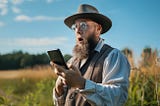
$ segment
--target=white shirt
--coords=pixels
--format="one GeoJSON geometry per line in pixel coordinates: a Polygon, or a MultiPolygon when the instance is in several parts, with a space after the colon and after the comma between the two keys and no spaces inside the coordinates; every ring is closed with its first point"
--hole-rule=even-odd
{"type": "MultiPolygon", "coordinates": [[[[130,71],[130,66],[128,61],[126,57],[117,49],[113,49],[106,58],[104,62],[103,68],[102,79],[102,83],[96,83],[90,80],[86,80],[85,87],[84,89],[79,90],[79,94],[80,92],[82,95],[91,105],[96,106],[119,106],[123,105],[126,100],[127,100],[128,94],[129,79],[130,71]]],[[[59,97],[56,96],[55,92],[53,92],[53,98],[55,102],[56,106],[64,106],[60,103],[64,103],[65,99],[63,96],[59,97]]],[[[94,50],[100,52],[104,44],[103,38],[102,40],[101,38],[94,50]]],[[[85,63],[87,59],[81,62],[81,67],[85,63]]]]}

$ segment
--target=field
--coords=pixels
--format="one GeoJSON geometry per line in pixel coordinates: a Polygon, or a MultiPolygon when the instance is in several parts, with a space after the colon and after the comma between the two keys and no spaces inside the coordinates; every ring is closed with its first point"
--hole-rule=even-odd
{"type": "Polygon", "coordinates": [[[53,89],[56,77],[50,67],[36,67],[38,68],[30,69],[13,70],[7,71],[0,71],[0,106],[53,106],[52,97],[52,89],[53,89]]]}
{"type": "Polygon", "coordinates": [[[130,79],[130,83],[129,90],[128,100],[125,106],[160,106],[160,67],[155,65],[153,65],[149,67],[142,67],[138,69],[135,69],[131,71],[130,79]]]}
{"type": "MultiPolygon", "coordinates": [[[[45,66],[47,67],[39,67],[31,69],[12,70],[6,71],[0,71],[0,106],[53,106],[52,94],[52,90],[54,86],[56,77],[51,69],[52,68],[45,66]]],[[[153,65],[154,66],[146,67],[142,67],[138,69],[133,69],[131,73],[130,80],[129,95],[128,100],[125,105],[126,106],[160,106],[160,67],[153,65]]]]}

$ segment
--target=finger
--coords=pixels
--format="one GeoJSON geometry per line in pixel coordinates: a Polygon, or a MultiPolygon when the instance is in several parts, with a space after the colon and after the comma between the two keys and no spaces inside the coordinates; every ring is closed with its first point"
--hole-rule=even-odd
{"type": "Polygon", "coordinates": [[[54,63],[51,61],[50,60],[50,65],[53,66],[54,66],[54,63]]]}
{"type": "Polygon", "coordinates": [[[71,68],[71,65],[73,64],[67,63],[68,68],[71,68]]]}
{"type": "Polygon", "coordinates": [[[65,79],[61,76],[59,76],[59,78],[64,85],[66,85],[67,84],[65,79]]]}
{"type": "Polygon", "coordinates": [[[55,68],[54,67],[54,71],[56,75],[61,76],[61,72],[60,72],[55,68]]]}
{"type": "Polygon", "coordinates": [[[66,80],[61,76],[59,76],[60,80],[63,80],[61,81],[66,80]]]}
{"type": "Polygon", "coordinates": [[[57,75],[62,77],[65,78],[66,76],[66,71],[67,73],[66,69],[61,66],[60,66],[56,64],[54,64],[55,70],[54,70],[57,75]]]}
{"type": "Polygon", "coordinates": [[[50,63],[51,67],[54,71],[55,66],[54,68],[54,64],[51,60],[50,63]]]}
{"type": "Polygon", "coordinates": [[[62,82],[64,85],[68,85],[67,84],[65,80],[62,80],[62,82]]]}
{"type": "Polygon", "coordinates": [[[62,73],[62,72],[65,73],[66,71],[66,69],[61,66],[60,66],[56,64],[54,64],[54,66],[57,70],[58,71],[62,73]]]}
{"type": "Polygon", "coordinates": [[[71,69],[75,71],[80,75],[81,75],[80,70],[76,67],[73,65],[71,65],[71,69]]]}

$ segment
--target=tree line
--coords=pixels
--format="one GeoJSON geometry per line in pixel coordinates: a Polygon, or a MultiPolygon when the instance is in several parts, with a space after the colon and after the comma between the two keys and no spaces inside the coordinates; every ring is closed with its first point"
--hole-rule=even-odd
{"type": "MultiPolygon", "coordinates": [[[[45,65],[49,64],[50,61],[48,55],[45,53],[39,54],[35,54],[37,55],[33,54],[25,53],[21,51],[13,51],[15,52],[4,54],[0,54],[0,70],[7,70],[14,69],[27,68],[31,68],[38,65],[45,65]]],[[[69,58],[70,60],[71,55],[66,54],[65,56],[64,54],[64,58],[66,62],[69,58]]]]}
{"type": "Polygon", "coordinates": [[[49,60],[46,54],[45,53],[41,54],[33,55],[34,54],[24,53],[21,51],[17,51],[15,52],[14,52],[6,54],[0,55],[0,70],[3,70],[16,69],[30,67],[32,67],[36,65],[41,65],[48,64],[49,62],[49,60]]]}
{"type": "MultiPolygon", "coordinates": [[[[0,54],[0,70],[8,70],[12,69],[29,68],[27,67],[31,68],[37,65],[48,65],[50,61],[48,55],[45,53],[39,54],[35,54],[37,55],[33,54],[25,53],[21,51],[16,51],[11,53],[5,54],[0,54]]],[[[142,59],[140,63],[139,62],[140,66],[149,66],[149,65],[154,63],[158,55],[158,51],[156,50],[151,49],[153,48],[147,47],[145,48],[144,48],[141,55],[142,59]]],[[[131,49],[125,48],[122,50],[121,50],[126,56],[128,59],[132,67],[134,67],[134,63],[133,52],[131,49]]],[[[68,61],[71,57],[71,55],[69,54],[65,54],[64,57],[65,61],[68,61]]]]}

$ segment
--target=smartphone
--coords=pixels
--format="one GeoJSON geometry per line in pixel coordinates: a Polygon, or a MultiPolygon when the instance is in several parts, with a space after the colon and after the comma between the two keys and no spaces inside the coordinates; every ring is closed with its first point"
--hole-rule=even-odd
{"type": "Polygon", "coordinates": [[[57,49],[55,50],[47,51],[48,54],[50,58],[50,60],[56,64],[61,65],[59,66],[64,66],[67,70],[68,68],[62,54],[60,50],[61,49],[57,49]]]}

